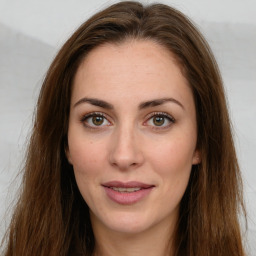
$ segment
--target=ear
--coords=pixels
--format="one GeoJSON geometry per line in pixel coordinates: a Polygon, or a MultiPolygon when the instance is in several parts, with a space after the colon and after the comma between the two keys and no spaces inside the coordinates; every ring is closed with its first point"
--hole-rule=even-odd
{"type": "Polygon", "coordinates": [[[201,152],[199,150],[195,150],[192,160],[192,164],[195,165],[202,163],[201,162],[201,152]]]}
{"type": "Polygon", "coordinates": [[[65,154],[68,161],[71,165],[73,165],[70,153],[69,148],[67,145],[65,148],[65,154]]]}

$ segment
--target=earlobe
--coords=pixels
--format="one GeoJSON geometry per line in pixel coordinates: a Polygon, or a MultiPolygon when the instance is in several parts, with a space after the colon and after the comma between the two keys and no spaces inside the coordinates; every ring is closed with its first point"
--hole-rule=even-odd
{"type": "Polygon", "coordinates": [[[65,154],[68,161],[71,165],[73,165],[72,160],[70,154],[70,152],[68,146],[65,148],[65,154]]]}
{"type": "Polygon", "coordinates": [[[192,164],[195,165],[202,163],[201,162],[201,152],[198,150],[197,149],[194,153],[193,159],[192,160],[192,164]]]}

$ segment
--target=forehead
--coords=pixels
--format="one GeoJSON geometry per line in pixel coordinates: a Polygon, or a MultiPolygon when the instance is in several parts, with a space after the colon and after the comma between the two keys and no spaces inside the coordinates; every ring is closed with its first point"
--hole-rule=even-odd
{"type": "Polygon", "coordinates": [[[105,44],[94,49],[87,55],[80,65],[75,76],[72,97],[77,99],[81,96],[100,97],[106,98],[116,96],[128,98],[131,97],[135,98],[140,97],[149,98],[164,97],[170,93],[181,99],[187,94],[191,92],[186,79],[181,72],[180,66],[172,53],[162,46],[152,41],[135,40],[131,40],[120,44],[105,44]]]}
{"type": "Polygon", "coordinates": [[[106,43],[95,48],[89,52],[82,62],[78,69],[87,69],[87,73],[93,70],[93,72],[116,71],[115,69],[118,68],[120,70],[130,68],[129,71],[131,71],[131,67],[134,67],[133,71],[135,71],[137,67],[144,67],[144,70],[148,72],[148,74],[156,74],[152,70],[158,71],[155,66],[161,67],[163,71],[170,68],[170,63],[178,69],[182,66],[178,62],[176,56],[170,51],[164,47],[152,40],[142,40],[130,39],[120,43],[106,43]]]}

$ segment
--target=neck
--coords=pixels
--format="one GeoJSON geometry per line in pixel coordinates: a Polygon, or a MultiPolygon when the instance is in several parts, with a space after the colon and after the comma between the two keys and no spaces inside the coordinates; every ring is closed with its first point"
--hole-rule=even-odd
{"type": "Polygon", "coordinates": [[[96,243],[94,256],[139,256],[143,255],[152,256],[160,256],[173,255],[173,248],[174,226],[167,222],[160,225],[159,224],[152,228],[148,230],[139,233],[133,234],[122,233],[111,230],[111,231],[104,228],[94,228],[94,234],[96,243]]]}

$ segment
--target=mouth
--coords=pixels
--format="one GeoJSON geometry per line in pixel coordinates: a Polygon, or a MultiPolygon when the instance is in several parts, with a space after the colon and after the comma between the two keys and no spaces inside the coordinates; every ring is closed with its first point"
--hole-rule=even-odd
{"type": "Polygon", "coordinates": [[[147,184],[135,181],[128,182],[112,181],[102,184],[102,185],[108,197],[109,198],[116,203],[124,205],[128,205],[136,203],[147,197],[155,186],[150,184],[147,184]]]}
{"type": "Polygon", "coordinates": [[[115,191],[117,191],[121,193],[129,193],[136,192],[142,189],[143,188],[129,188],[115,187],[109,187],[115,191]]]}

